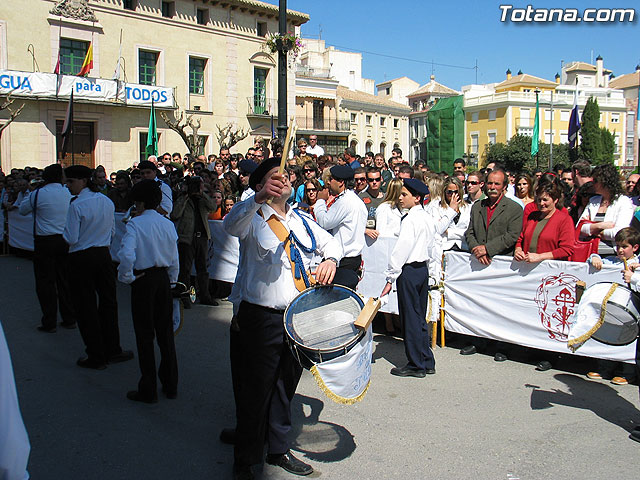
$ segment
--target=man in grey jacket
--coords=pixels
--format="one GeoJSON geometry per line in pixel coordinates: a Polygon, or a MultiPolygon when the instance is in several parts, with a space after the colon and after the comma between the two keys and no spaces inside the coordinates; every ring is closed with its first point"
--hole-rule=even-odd
{"type": "MultiPolygon", "coordinates": [[[[208,244],[211,237],[208,222],[208,214],[215,209],[215,204],[209,196],[203,193],[204,185],[200,177],[191,177],[186,180],[187,191],[183,193],[176,199],[170,217],[176,225],[178,236],[178,248],[180,268],[178,281],[190,287],[191,270],[195,260],[195,265],[199,299],[201,304],[214,306],[218,304],[212,299],[209,292],[209,276],[207,268],[208,244]]],[[[188,297],[185,301],[185,308],[191,308],[188,297]]]]}

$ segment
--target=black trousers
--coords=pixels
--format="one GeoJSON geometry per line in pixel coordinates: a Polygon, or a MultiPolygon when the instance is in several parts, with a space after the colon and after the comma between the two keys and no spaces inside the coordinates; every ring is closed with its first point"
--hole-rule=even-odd
{"type": "Polygon", "coordinates": [[[171,393],[177,392],[178,374],[177,360],[174,339],[172,316],[173,312],[173,301],[169,279],[166,268],[152,268],[135,274],[145,274],[131,284],[131,307],[141,373],[141,378],[138,384],[138,392],[147,399],[157,399],[156,366],[154,348],[154,337],[157,341],[161,358],[157,373],[165,391],[171,393]]]}
{"type": "Polygon", "coordinates": [[[69,254],[69,281],[71,289],[74,293],[74,305],[78,326],[86,348],[86,353],[91,360],[98,363],[104,363],[112,356],[122,352],[120,345],[117,308],[115,271],[111,258],[108,247],[95,247],[69,254]]]}
{"type": "Polygon", "coordinates": [[[42,312],[42,326],[46,328],[55,328],[57,323],[57,313],[59,308],[62,319],[65,324],[75,324],[76,320],[71,302],[68,279],[68,245],[60,235],[52,235],[48,236],[34,236],[34,252],[33,261],[36,291],[42,312]]]}
{"type": "Polygon", "coordinates": [[[405,334],[404,342],[408,365],[412,368],[423,370],[435,368],[435,359],[430,347],[429,332],[426,316],[428,301],[428,267],[424,261],[404,265],[401,274],[396,281],[399,307],[399,315],[403,325],[405,334]]]}
{"type": "Polygon", "coordinates": [[[206,235],[193,238],[191,244],[187,244],[183,242],[178,243],[179,263],[179,272],[178,281],[183,283],[190,288],[191,270],[195,260],[195,265],[198,291],[201,300],[210,300],[209,287],[209,276],[207,268],[208,246],[208,239],[206,235]]]}
{"type": "Polygon", "coordinates": [[[232,338],[231,348],[233,365],[237,423],[236,428],[236,442],[234,450],[235,463],[239,465],[252,465],[262,463],[263,457],[264,441],[268,440],[268,452],[272,454],[285,453],[289,448],[287,435],[291,428],[291,410],[290,406],[302,372],[302,368],[293,356],[284,340],[283,312],[248,303],[242,301],[237,316],[239,331],[232,338]]]}
{"type": "Polygon", "coordinates": [[[361,269],[361,255],[353,257],[347,257],[342,259],[336,271],[333,283],[335,284],[344,286],[355,290],[359,281],[359,277],[361,269]]]}

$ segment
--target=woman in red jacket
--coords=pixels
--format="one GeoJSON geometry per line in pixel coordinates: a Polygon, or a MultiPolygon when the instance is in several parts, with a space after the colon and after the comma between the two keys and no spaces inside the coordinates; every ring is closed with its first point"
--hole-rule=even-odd
{"type": "Polygon", "coordinates": [[[518,261],[524,261],[530,263],[536,263],[546,260],[566,260],[573,253],[574,237],[574,229],[573,222],[566,209],[557,207],[562,205],[563,188],[555,175],[547,174],[540,178],[537,184],[535,192],[535,201],[537,209],[526,209],[522,232],[516,244],[514,259],[518,261]]]}

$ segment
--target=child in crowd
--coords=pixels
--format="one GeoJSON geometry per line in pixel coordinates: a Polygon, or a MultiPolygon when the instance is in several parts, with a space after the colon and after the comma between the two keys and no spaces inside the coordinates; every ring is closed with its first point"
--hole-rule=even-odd
{"type": "MultiPolygon", "coordinates": [[[[608,257],[603,259],[597,254],[593,254],[589,257],[588,261],[596,270],[600,271],[603,265],[624,265],[626,271],[630,272],[628,280],[625,271],[625,281],[630,284],[632,290],[638,291],[640,288],[640,272],[635,274],[635,284],[631,282],[632,276],[632,271],[626,267],[629,265],[638,264],[639,260],[637,254],[640,247],[640,233],[635,228],[627,227],[620,230],[615,237],[616,249],[617,255],[608,257]]],[[[591,379],[601,379],[610,375],[617,369],[619,374],[614,376],[611,380],[612,383],[618,385],[627,385],[635,376],[634,365],[617,363],[605,360],[597,360],[597,371],[587,372],[587,377],[591,379]]]]}

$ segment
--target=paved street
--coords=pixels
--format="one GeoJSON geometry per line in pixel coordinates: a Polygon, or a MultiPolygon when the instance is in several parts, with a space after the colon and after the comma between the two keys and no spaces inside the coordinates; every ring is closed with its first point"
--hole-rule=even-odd
{"type": "MultiPolygon", "coordinates": [[[[436,349],[437,374],[423,379],[396,378],[388,374],[391,366],[404,364],[402,342],[376,335],[372,383],[364,400],[355,406],[340,406],[325,397],[307,371],[303,376],[295,401],[294,448],[317,469],[313,476],[334,479],[372,478],[391,479],[637,479],[640,468],[640,445],[626,438],[634,422],[640,423],[637,387],[590,381],[584,375],[589,365],[586,361],[561,362],[559,370],[537,373],[530,362],[495,363],[489,355],[461,356],[455,348],[436,349]]],[[[221,427],[232,426],[234,416],[228,360],[228,328],[232,306],[226,302],[219,307],[195,307],[186,313],[186,324],[176,340],[180,373],[179,398],[171,401],[161,396],[158,405],[133,404],[124,397],[127,390],[135,389],[138,378],[137,361],[114,365],[103,371],[85,371],[74,364],[84,351],[78,330],[59,329],[55,335],[36,332],[40,317],[30,261],[14,257],[0,257],[2,305],[1,319],[12,355],[21,407],[32,445],[29,470],[34,480],[193,479],[230,479],[233,449],[217,440],[221,427]]],[[[122,347],[135,350],[127,287],[120,285],[118,293],[122,347]]],[[[296,478],[280,470],[266,465],[262,477],[277,480],[296,478]]]]}

